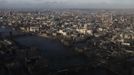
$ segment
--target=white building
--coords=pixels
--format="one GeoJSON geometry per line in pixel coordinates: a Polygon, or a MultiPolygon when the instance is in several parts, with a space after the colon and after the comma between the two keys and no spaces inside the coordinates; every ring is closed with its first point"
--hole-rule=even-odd
{"type": "Polygon", "coordinates": [[[31,27],[30,27],[29,31],[34,32],[38,32],[39,31],[39,27],[33,26],[31,27]]]}

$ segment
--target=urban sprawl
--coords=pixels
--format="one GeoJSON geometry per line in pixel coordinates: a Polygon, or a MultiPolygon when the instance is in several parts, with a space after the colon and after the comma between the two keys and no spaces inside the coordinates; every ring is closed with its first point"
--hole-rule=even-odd
{"type": "MultiPolygon", "coordinates": [[[[27,34],[36,35],[46,38],[60,41],[60,42],[71,50],[78,55],[83,56],[91,62],[88,64],[93,66],[91,67],[97,67],[101,65],[102,66],[106,68],[119,75],[128,75],[128,73],[131,69],[131,75],[133,75],[134,67],[134,59],[134,15],[133,11],[129,11],[124,9],[120,10],[116,9],[111,10],[97,9],[90,10],[86,9],[58,9],[36,10],[18,10],[12,9],[14,10],[6,9],[1,9],[0,12],[0,22],[1,28],[7,27],[11,27],[13,31],[14,30],[23,33],[27,34]]],[[[12,41],[12,39],[3,38],[3,33],[0,33],[1,38],[0,43],[0,55],[8,53],[7,51],[9,51],[11,56],[13,52],[17,52],[21,54],[15,56],[19,57],[14,60],[23,59],[26,57],[29,59],[23,61],[24,63],[29,61],[30,59],[35,59],[39,61],[36,64],[40,63],[40,60],[47,60],[48,59],[42,59],[40,55],[38,54],[32,55],[34,56],[29,56],[22,57],[19,55],[23,55],[27,49],[22,49],[21,52],[17,51],[19,49],[16,44],[12,41]],[[6,49],[8,50],[6,51],[2,49],[6,49]],[[34,58],[30,58],[28,57],[32,57],[34,58]]],[[[33,74],[37,74],[32,71],[34,67],[28,65],[28,64],[26,65],[30,67],[24,67],[28,69],[28,73],[33,74]]],[[[8,62],[9,67],[10,67],[16,64],[17,66],[17,60],[15,64],[8,62]]],[[[28,48],[31,54],[32,52],[33,54],[36,49],[34,49],[33,48],[33,53],[31,47],[30,49],[28,48]]],[[[48,63],[45,61],[44,64],[48,63]]],[[[15,62],[15,61],[10,60],[10,61],[15,62]]],[[[45,70],[47,66],[45,65],[45,70]]],[[[3,64],[7,64],[5,63],[3,62],[3,64]]],[[[25,36],[27,35],[22,35],[25,36]]]]}

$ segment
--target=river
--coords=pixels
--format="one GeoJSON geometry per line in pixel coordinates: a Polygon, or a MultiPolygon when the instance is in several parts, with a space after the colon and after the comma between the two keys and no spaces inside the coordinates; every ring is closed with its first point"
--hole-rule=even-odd
{"type": "Polygon", "coordinates": [[[49,39],[43,37],[37,36],[22,36],[24,37],[16,38],[16,41],[20,44],[24,46],[31,47],[35,47],[41,50],[43,56],[44,56],[48,59],[49,67],[51,67],[57,69],[64,68],[64,66],[73,65],[77,65],[84,64],[82,65],[86,64],[86,61],[81,57],[74,55],[74,53],[58,41],[49,39]]]}
{"type": "MultiPolygon", "coordinates": [[[[39,49],[40,49],[40,50],[42,54],[42,56],[43,56],[48,60],[48,64],[49,68],[56,69],[61,69],[65,67],[63,66],[76,65],[82,65],[87,64],[87,62],[83,57],[77,56],[68,48],[66,47],[58,41],[54,40],[39,36],[30,35],[28,36],[23,36],[15,38],[13,39],[22,46],[31,47],[35,47],[39,49]]],[[[2,35],[5,35],[5,33],[7,37],[10,30],[11,31],[10,29],[2,28],[0,28],[0,33],[1,31],[2,35]]],[[[13,34],[17,32],[13,31],[13,34]]]]}

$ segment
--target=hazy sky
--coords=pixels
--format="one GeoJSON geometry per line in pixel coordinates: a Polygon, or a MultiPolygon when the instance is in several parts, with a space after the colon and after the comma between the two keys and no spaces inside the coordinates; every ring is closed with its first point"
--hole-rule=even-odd
{"type": "MultiPolygon", "coordinates": [[[[129,8],[134,8],[134,0],[0,0],[0,4],[1,8],[3,5],[3,7],[8,6],[6,7],[15,6],[15,4],[17,8],[17,6],[21,7],[26,6],[24,7],[29,6],[35,6],[36,5],[37,6],[42,4],[43,7],[43,3],[46,4],[44,3],[52,2],[56,2],[56,3],[54,5],[56,5],[56,4],[57,3],[57,5],[61,4],[60,6],[62,7],[62,5],[65,6],[63,5],[67,6],[67,5],[71,7],[71,5],[76,7],[119,7],[126,8],[124,7],[129,8]],[[27,5],[28,4],[30,5],[27,5]]],[[[52,5],[53,6],[53,3],[52,5]]]]}
{"type": "Polygon", "coordinates": [[[68,2],[79,2],[88,3],[86,2],[91,3],[134,3],[134,0],[0,0],[1,1],[15,2],[47,2],[45,1],[49,2],[48,1],[52,2],[54,1],[61,2],[65,2],[63,1],[68,2]]]}

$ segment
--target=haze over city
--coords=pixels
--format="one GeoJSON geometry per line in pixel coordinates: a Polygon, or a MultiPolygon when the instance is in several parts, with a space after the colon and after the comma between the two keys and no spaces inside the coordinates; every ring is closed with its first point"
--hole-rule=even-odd
{"type": "Polygon", "coordinates": [[[132,0],[0,0],[0,7],[3,8],[133,8],[134,1],[132,0]]]}
{"type": "Polygon", "coordinates": [[[134,75],[134,0],[0,0],[0,75],[134,75]]]}

